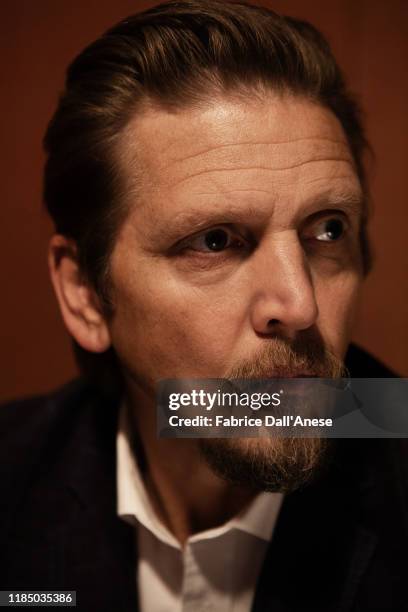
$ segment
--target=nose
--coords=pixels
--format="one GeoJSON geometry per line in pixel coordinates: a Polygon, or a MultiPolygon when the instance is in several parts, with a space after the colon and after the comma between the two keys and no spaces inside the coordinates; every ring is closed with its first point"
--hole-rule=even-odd
{"type": "Polygon", "coordinates": [[[251,272],[252,280],[251,322],[254,329],[258,334],[269,334],[278,330],[291,337],[298,331],[308,329],[314,325],[318,316],[318,307],[310,268],[301,244],[298,239],[297,235],[288,235],[289,232],[282,232],[282,237],[270,239],[268,245],[258,249],[253,255],[251,272]]]}

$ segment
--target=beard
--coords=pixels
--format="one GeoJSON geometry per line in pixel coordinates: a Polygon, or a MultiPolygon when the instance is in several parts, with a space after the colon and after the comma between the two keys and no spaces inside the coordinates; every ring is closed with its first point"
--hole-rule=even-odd
{"type": "MultiPolygon", "coordinates": [[[[199,445],[201,455],[208,465],[218,476],[232,484],[255,491],[282,492],[291,492],[315,480],[329,465],[333,441],[326,438],[264,437],[260,438],[200,438],[199,445]]],[[[347,375],[347,371],[342,361],[326,348],[320,335],[315,331],[308,330],[300,333],[294,341],[280,338],[269,339],[266,347],[252,359],[242,362],[231,369],[224,378],[231,380],[240,379],[308,376],[324,378],[338,378],[347,375]]]]}

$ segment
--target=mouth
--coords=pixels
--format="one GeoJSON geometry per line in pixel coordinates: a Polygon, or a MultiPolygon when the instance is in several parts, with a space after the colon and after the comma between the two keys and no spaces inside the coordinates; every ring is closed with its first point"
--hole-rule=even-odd
{"type": "Polygon", "coordinates": [[[270,370],[250,378],[259,379],[263,379],[268,380],[272,379],[277,380],[287,379],[304,378],[316,378],[320,375],[316,373],[307,372],[303,371],[283,370],[275,371],[277,370],[270,370]]]}
{"type": "Polygon", "coordinates": [[[303,393],[308,390],[310,386],[306,381],[308,379],[315,379],[320,376],[316,373],[309,372],[302,370],[277,370],[271,370],[242,378],[229,379],[225,380],[225,384],[233,390],[243,392],[268,392],[272,393],[284,388],[290,393],[296,394],[303,393]],[[292,382],[285,385],[285,381],[294,381],[292,382]],[[301,378],[305,382],[299,382],[301,378]]]}

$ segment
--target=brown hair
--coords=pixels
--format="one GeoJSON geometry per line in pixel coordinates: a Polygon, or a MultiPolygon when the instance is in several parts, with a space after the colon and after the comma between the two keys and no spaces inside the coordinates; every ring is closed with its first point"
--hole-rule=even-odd
{"type": "MultiPolygon", "coordinates": [[[[129,119],[148,101],[169,107],[196,104],[214,94],[230,91],[252,95],[265,89],[286,90],[306,96],[331,110],[339,120],[347,137],[361,183],[366,192],[363,158],[366,142],[357,105],[347,90],[340,70],[324,37],[308,23],[279,15],[268,9],[244,3],[213,0],[174,0],[123,20],[86,48],[68,68],[65,88],[44,139],[47,156],[44,186],[44,201],[58,231],[76,241],[81,271],[101,296],[107,315],[111,310],[109,283],[109,259],[117,233],[126,213],[123,203],[119,170],[112,152],[129,119]]],[[[361,231],[362,252],[366,271],[370,260],[366,236],[366,214],[361,231]]]]}

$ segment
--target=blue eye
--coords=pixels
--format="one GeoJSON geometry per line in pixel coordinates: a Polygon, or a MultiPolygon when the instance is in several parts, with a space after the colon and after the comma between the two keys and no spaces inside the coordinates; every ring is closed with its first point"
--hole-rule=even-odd
{"type": "Polygon", "coordinates": [[[318,241],[333,242],[339,240],[343,235],[345,231],[345,227],[344,223],[341,219],[337,218],[331,218],[318,223],[315,227],[313,234],[315,239],[320,240],[318,241]]]}

